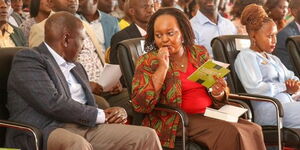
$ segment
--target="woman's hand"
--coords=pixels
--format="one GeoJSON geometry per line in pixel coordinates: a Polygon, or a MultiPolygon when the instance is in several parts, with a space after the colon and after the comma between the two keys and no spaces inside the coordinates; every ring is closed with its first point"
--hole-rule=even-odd
{"type": "Polygon", "coordinates": [[[221,77],[213,76],[216,81],[216,82],[212,87],[212,91],[211,93],[213,97],[219,97],[223,96],[227,87],[227,82],[221,77]]]}
{"type": "Polygon", "coordinates": [[[166,71],[169,67],[169,55],[170,57],[168,47],[162,47],[158,50],[158,54],[157,57],[159,61],[159,67],[162,67],[166,69],[166,71]]]}
{"type": "Polygon", "coordinates": [[[104,110],[106,121],[106,123],[116,123],[123,124],[127,122],[127,113],[125,109],[120,107],[111,107],[109,108],[108,108],[104,110]]]}
{"type": "Polygon", "coordinates": [[[300,82],[297,80],[289,79],[285,81],[286,86],[287,90],[286,89],[287,93],[292,94],[294,94],[299,91],[300,87],[300,82]]]}

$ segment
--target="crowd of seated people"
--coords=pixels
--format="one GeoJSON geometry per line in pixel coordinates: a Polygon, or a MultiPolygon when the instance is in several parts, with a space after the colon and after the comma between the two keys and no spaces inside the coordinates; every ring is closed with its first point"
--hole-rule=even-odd
{"type": "MultiPolygon", "coordinates": [[[[8,108],[10,112],[11,120],[31,124],[42,130],[44,138],[44,149],[71,149],[75,147],[101,149],[109,149],[109,147],[116,149],[151,149],[174,148],[175,138],[182,132],[179,121],[179,116],[174,114],[158,112],[153,109],[158,103],[178,107],[187,112],[190,123],[187,134],[191,140],[203,144],[211,150],[226,149],[239,150],[266,149],[260,125],[274,125],[276,120],[274,108],[267,103],[253,102],[255,117],[255,123],[240,119],[238,123],[232,123],[203,117],[206,107],[218,108],[227,103],[229,91],[225,78],[214,77],[218,81],[210,90],[199,84],[185,79],[206,61],[213,58],[212,49],[210,45],[212,39],[222,35],[233,35],[240,34],[249,35],[251,45],[249,49],[242,50],[235,63],[236,71],[247,93],[260,94],[277,98],[283,105],[285,116],[283,122],[285,127],[300,128],[298,103],[300,87],[299,79],[294,74],[285,42],[289,36],[300,34],[300,0],[166,0],[31,0],[30,4],[23,5],[23,0],[0,0],[0,48],[21,46],[30,49],[16,54],[8,84],[8,108]],[[104,91],[100,76],[108,63],[119,65],[117,44],[121,41],[139,37],[145,37],[145,54],[138,59],[132,85],[132,95],[122,83],[122,78],[110,89],[104,91]],[[146,113],[141,124],[145,129],[122,124],[130,124],[131,119],[135,117],[134,111],[146,113]],[[36,66],[44,68],[29,72],[23,68],[36,66]],[[53,58],[50,66],[43,57],[44,53],[53,58]],[[106,144],[117,141],[126,136],[130,136],[120,144],[106,144]],[[286,17],[288,10],[294,21],[287,23],[286,17]],[[70,140],[61,140],[65,136],[75,137],[70,140]],[[132,142],[132,146],[124,147],[125,142],[132,142]],[[71,117],[63,116],[71,112],[76,115],[71,117]],[[109,139],[106,141],[94,139],[94,137],[109,139]],[[42,102],[37,99],[42,97],[46,100],[42,102]],[[27,84],[33,81],[40,84],[27,84]],[[40,89],[42,85],[50,88],[40,89]],[[120,133],[127,128],[128,132],[120,133]],[[148,137],[137,139],[144,135],[148,137]],[[27,114],[22,110],[28,109],[27,114]],[[71,145],[74,141],[79,144],[71,145]],[[26,89],[19,91],[19,87],[26,89]],[[115,134],[114,129],[119,131],[115,134]],[[142,133],[132,132],[134,130],[142,133]],[[73,26],[69,26],[72,21],[73,26]]],[[[27,135],[9,129],[6,136],[13,140],[7,141],[7,146],[28,148],[32,144],[25,144],[27,135]]]]}

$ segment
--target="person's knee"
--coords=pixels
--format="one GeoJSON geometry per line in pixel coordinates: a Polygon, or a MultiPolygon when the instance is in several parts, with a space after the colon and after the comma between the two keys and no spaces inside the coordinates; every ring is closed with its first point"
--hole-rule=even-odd
{"type": "Polygon", "coordinates": [[[92,146],[87,140],[80,136],[77,136],[77,137],[71,140],[69,141],[71,142],[66,143],[66,148],[71,150],[75,149],[82,150],[92,150],[92,146]]]}

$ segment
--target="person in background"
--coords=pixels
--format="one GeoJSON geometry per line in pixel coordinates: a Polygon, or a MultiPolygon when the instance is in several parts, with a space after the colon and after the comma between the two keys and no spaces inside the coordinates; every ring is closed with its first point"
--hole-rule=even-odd
{"type": "Polygon", "coordinates": [[[187,16],[188,14],[189,19],[193,18],[197,13],[199,11],[200,7],[198,3],[198,0],[192,0],[188,5],[188,11],[187,16]]]}
{"type": "Polygon", "coordinates": [[[124,14],[125,14],[123,18],[119,21],[119,26],[120,30],[122,30],[127,27],[130,26],[131,22],[132,24],[132,20],[129,10],[129,1],[131,0],[125,0],[124,5],[124,14]]]}
{"type": "Polygon", "coordinates": [[[287,0],[269,0],[265,3],[264,8],[269,17],[273,19],[277,26],[278,31],[285,27],[286,23],[285,22],[285,17],[288,11],[288,4],[287,0]]]}
{"type": "Polygon", "coordinates": [[[31,0],[30,7],[30,18],[29,18],[23,22],[20,26],[23,32],[25,37],[27,40],[28,42],[29,37],[29,33],[32,25],[40,22],[47,18],[48,18],[49,15],[51,11],[50,7],[47,1],[48,0],[31,0]]]}
{"type": "Polygon", "coordinates": [[[175,7],[176,3],[176,0],[161,0],[161,7],[175,7]]]}
{"type": "Polygon", "coordinates": [[[275,55],[276,55],[289,70],[295,71],[293,64],[292,66],[290,55],[287,49],[286,45],[286,41],[289,36],[293,36],[300,35],[300,0],[290,0],[289,4],[289,8],[294,19],[294,20],[281,30],[277,35],[278,43],[277,41],[275,49],[273,53],[275,55]]]}
{"type": "MultiPolygon", "coordinates": [[[[88,78],[84,69],[80,63],[75,62],[77,56],[82,49],[85,33],[82,21],[69,12],[58,12],[48,18],[45,24],[45,41],[37,47],[25,49],[17,53],[14,59],[8,81],[8,107],[10,115],[10,120],[31,125],[39,129],[42,133],[43,145],[43,150],[101,150],[105,149],[124,150],[162,150],[158,137],[153,129],[137,126],[123,125],[127,117],[126,111],[122,108],[118,107],[112,107],[105,109],[98,109],[88,83],[88,78]]],[[[28,135],[26,132],[9,128],[6,133],[6,138],[12,140],[6,140],[6,146],[29,150],[34,149],[33,139],[32,135],[28,135]]]]}
{"type": "Polygon", "coordinates": [[[218,12],[219,0],[199,0],[200,9],[194,17],[190,20],[194,33],[196,37],[196,44],[205,46],[205,47],[208,51],[211,57],[212,55],[213,57],[212,50],[212,49],[210,45],[212,39],[215,37],[222,35],[230,35],[237,34],[237,31],[233,23],[229,20],[221,16],[218,12]]]}
{"type": "Polygon", "coordinates": [[[18,27],[29,17],[27,12],[23,12],[23,0],[11,0],[11,6],[13,9],[13,13],[11,15],[13,19],[14,19],[18,26],[18,27]]]}
{"type": "Polygon", "coordinates": [[[0,47],[9,47],[22,46],[26,46],[26,40],[21,30],[21,29],[18,28],[8,23],[9,11],[11,8],[11,1],[9,0],[0,0],[0,14],[1,12],[0,19],[0,47]]]}
{"type": "MultiPolygon", "coordinates": [[[[81,63],[85,69],[89,78],[90,85],[93,93],[98,97],[104,97],[108,103],[112,106],[119,106],[125,108],[129,116],[132,117],[133,115],[132,105],[130,103],[127,89],[123,88],[120,82],[115,85],[107,91],[103,91],[103,85],[101,85],[101,74],[104,70],[104,66],[102,63],[101,59],[96,51],[92,49],[84,48],[79,54],[78,59],[77,57],[77,62],[81,63]]],[[[107,14],[97,10],[97,6],[98,0],[80,0],[79,8],[80,18],[88,22],[94,30],[99,45],[101,45],[102,53],[109,47],[110,42],[112,35],[118,31],[118,22],[116,18],[107,14]]]]}
{"type": "Polygon", "coordinates": [[[154,7],[153,0],[129,0],[129,12],[133,22],[131,25],[112,36],[111,42],[110,63],[113,64],[119,64],[119,63],[117,59],[117,51],[116,47],[119,42],[128,39],[141,37],[146,35],[147,34],[145,30],[146,30],[148,22],[150,18],[154,12],[154,7]]]}
{"type": "Polygon", "coordinates": [[[158,11],[156,10],[160,9],[161,5],[161,0],[154,0],[154,11],[158,11]]]}
{"type": "MultiPolygon", "coordinates": [[[[287,69],[282,63],[279,58],[271,54],[275,48],[277,40],[276,41],[277,28],[275,22],[268,16],[263,7],[255,4],[251,4],[246,7],[243,12],[241,18],[242,25],[245,25],[251,42],[250,48],[241,50],[236,59],[234,65],[238,77],[247,93],[253,94],[257,94],[277,98],[283,107],[284,114],[283,123],[283,127],[292,128],[300,128],[300,104],[299,100],[300,82],[293,72],[287,69]]],[[[261,125],[277,125],[276,112],[275,107],[272,103],[251,101],[255,117],[255,122],[261,125]]]]}
{"type": "Polygon", "coordinates": [[[114,4],[113,0],[98,0],[98,8],[99,10],[108,14],[111,14],[109,13],[113,12],[114,8],[114,4]]]}
{"type": "Polygon", "coordinates": [[[235,26],[237,30],[237,33],[241,35],[246,35],[248,34],[246,30],[246,27],[243,25],[242,25],[240,20],[241,14],[245,7],[251,4],[263,5],[263,0],[236,0],[230,13],[233,17],[232,22],[235,26]]]}
{"type": "Polygon", "coordinates": [[[103,49],[103,53],[110,45],[111,39],[113,35],[119,31],[118,20],[118,19],[112,16],[97,9],[98,1],[100,0],[80,0],[79,4],[79,8],[77,12],[80,16],[80,20],[81,19],[87,22],[88,22],[94,31],[96,36],[99,43],[103,49]]]}
{"type": "Polygon", "coordinates": [[[115,9],[116,10],[113,10],[110,14],[115,17],[119,19],[119,20],[123,18],[125,15],[124,9],[124,5],[126,0],[118,0],[118,3],[115,9]]]}
{"type": "Polygon", "coordinates": [[[175,5],[174,7],[179,9],[187,14],[189,10],[188,11],[188,6],[191,1],[192,0],[178,0],[175,5]]]}
{"type": "Polygon", "coordinates": [[[190,140],[207,146],[209,150],[265,150],[261,127],[248,121],[240,119],[237,123],[228,122],[203,116],[204,111],[207,107],[218,108],[227,103],[227,97],[229,93],[226,81],[222,78],[214,76],[217,82],[212,86],[211,94],[208,93],[208,89],[196,82],[191,81],[186,78],[210,58],[208,53],[205,47],[193,44],[195,37],[189,21],[185,14],[177,8],[161,8],[151,18],[148,25],[145,46],[148,52],[137,60],[135,73],[132,82],[132,101],[135,111],[146,114],[141,125],[150,127],[155,129],[161,141],[163,147],[170,148],[174,148],[176,135],[181,135],[182,131],[180,123],[180,116],[175,113],[154,110],[155,105],[162,104],[180,108],[188,114],[189,124],[186,131],[187,136],[190,140]]]}

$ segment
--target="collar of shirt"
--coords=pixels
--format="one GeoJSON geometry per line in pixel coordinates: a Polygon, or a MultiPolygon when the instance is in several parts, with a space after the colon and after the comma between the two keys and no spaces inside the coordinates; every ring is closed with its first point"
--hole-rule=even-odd
{"type": "Polygon", "coordinates": [[[99,10],[97,10],[97,12],[99,15],[100,16],[96,19],[90,22],[81,14],[75,14],[78,15],[80,19],[92,24],[95,23],[99,23],[101,20],[101,14],[99,10]]]}
{"type": "MultiPolygon", "coordinates": [[[[197,21],[202,25],[208,23],[212,24],[213,25],[217,25],[210,20],[199,10],[198,9],[196,16],[195,16],[197,21]]],[[[217,17],[218,24],[219,24],[226,18],[222,17],[218,12],[217,17]]]]}
{"type": "Polygon", "coordinates": [[[67,62],[55,51],[45,42],[44,42],[49,51],[54,58],[57,63],[63,72],[65,72],[62,70],[67,70],[69,71],[76,66],[74,65],[76,64],[67,62]]]}
{"type": "Polygon", "coordinates": [[[137,27],[141,35],[144,36],[148,33],[142,28],[136,24],[135,24],[137,27]]]}
{"type": "Polygon", "coordinates": [[[14,31],[14,30],[12,26],[7,23],[6,25],[5,23],[4,31],[5,29],[4,36],[1,32],[0,37],[8,37],[15,32],[14,31]]]}
{"type": "Polygon", "coordinates": [[[300,25],[295,21],[297,27],[299,32],[300,32],[300,25]]]}

